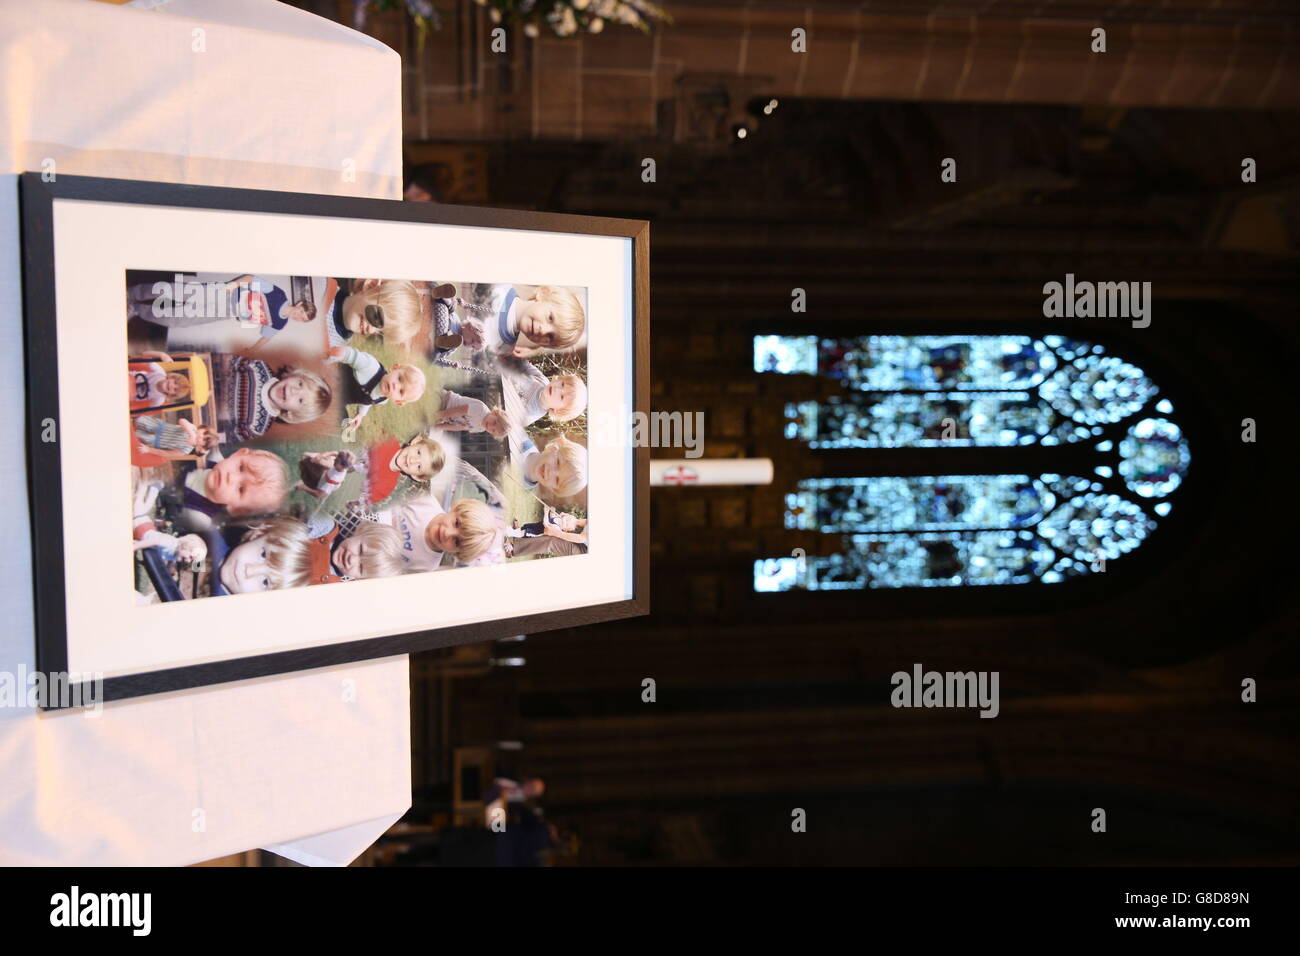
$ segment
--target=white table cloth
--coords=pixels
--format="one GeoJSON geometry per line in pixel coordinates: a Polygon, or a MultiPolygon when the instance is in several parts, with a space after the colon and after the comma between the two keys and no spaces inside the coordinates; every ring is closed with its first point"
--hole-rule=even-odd
{"type": "MultiPolygon", "coordinates": [[[[7,504],[0,514],[0,609],[0,673],[34,670],[33,616],[24,437],[24,394],[16,173],[28,170],[75,174],[323,193],[399,197],[401,184],[400,61],[396,53],[369,37],[272,0],[186,0],[118,6],[84,0],[0,0],[0,336],[0,364],[0,476],[7,504]]],[[[410,799],[408,668],[405,656],[107,704],[100,716],[0,707],[0,864],[184,865],[262,846],[304,863],[346,865],[407,809],[410,799]]]]}

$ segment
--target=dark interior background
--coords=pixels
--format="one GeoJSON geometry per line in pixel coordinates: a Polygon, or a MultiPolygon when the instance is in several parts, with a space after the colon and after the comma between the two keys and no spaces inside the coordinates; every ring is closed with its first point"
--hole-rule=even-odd
{"type": "Polygon", "coordinates": [[[1300,137],[1292,63],[1298,12],[1263,3],[1181,3],[1107,19],[1108,4],[1075,3],[1039,31],[1032,4],[947,5],[936,25],[930,3],[864,12],[851,3],[821,3],[807,64],[792,67],[783,48],[807,4],[670,4],[678,20],[656,40],[626,30],[580,41],[524,43],[494,63],[481,52],[482,23],[459,11],[420,49],[401,15],[372,17],[373,32],[406,53],[407,158],[445,163],[451,201],[651,219],[653,408],[706,414],[706,456],[772,457],[777,471],[770,487],[660,488],[653,492],[653,610],[648,618],[532,636],[520,643],[435,652],[412,659],[416,821],[445,811],[456,748],[489,747],[500,769],[545,777],[547,816],[581,838],[574,862],[604,864],[1109,864],[1292,862],[1300,861],[1295,474],[1300,137]],[[818,535],[783,530],[783,497],[804,477],[891,473],[1003,472],[1005,450],[815,452],[782,437],[784,402],[836,392],[835,382],[753,373],[751,337],[757,332],[853,335],[871,332],[1063,332],[1100,342],[1144,368],[1174,402],[1194,458],[1173,512],[1143,547],[1100,573],[1059,585],[760,595],[752,591],[753,560],[834,547],[818,535]],[[918,661],[934,669],[1000,671],[1002,715],[983,721],[972,711],[891,709],[889,675],[918,661]],[[1116,319],[1049,322],[1042,317],[1042,284],[1065,276],[1153,282],[1153,324],[1143,330],[1116,319]],[[1109,60],[1088,57],[1085,38],[1095,21],[1110,28],[1109,60]],[[941,158],[958,159],[958,183],[940,182],[941,158]],[[1108,833],[1089,831],[1091,808],[1107,808],[1108,833]],[[1259,681],[1258,703],[1239,700],[1244,677],[1259,681]],[[1242,157],[1258,161],[1259,182],[1241,182],[1242,157]],[[794,807],[808,811],[808,833],[790,832],[794,807]],[[807,290],[807,313],[790,312],[792,288],[807,290]],[[1258,442],[1240,441],[1242,419],[1257,420],[1258,442]],[[657,681],[657,703],[640,700],[645,677],[657,681]],[[644,157],[656,159],[656,182],[641,181],[644,157]]]}

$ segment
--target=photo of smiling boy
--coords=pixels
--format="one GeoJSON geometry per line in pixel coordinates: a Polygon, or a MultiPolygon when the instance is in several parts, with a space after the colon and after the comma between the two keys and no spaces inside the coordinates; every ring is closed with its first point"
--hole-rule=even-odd
{"type": "Polygon", "coordinates": [[[387,369],[371,353],[349,346],[336,346],[329,350],[326,361],[346,366],[340,385],[341,400],[344,408],[353,405],[357,406],[357,413],[343,421],[344,433],[355,429],[374,406],[391,402],[398,407],[419,400],[425,393],[426,377],[422,370],[412,364],[396,363],[387,369]]]}
{"type": "Polygon", "coordinates": [[[275,423],[300,424],[313,421],[323,415],[333,400],[333,389],[321,375],[308,369],[285,367],[274,372],[265,361],[236,354],[213,354],[219,426],[232,440],[242,442],[262,437],[275,423]]]}
{"type": "MultiPolygon", "coordinates": [[[[526,358],[548,351],[559,351],[576,347],[583,341],[586,328],[586,315],[582,300],[572,291],[563,286],[537,286],[492,286],[491,307],[474,307],[481,317],[467,318],[459,324],[464,345],[472,349],[486,349],[490,356],[526,358]]],[[[464,299],[457,302],[465,308],[464,299]]]]}
{"type": "Polygon", "coordinates": [[[403,348],[418,334],[423,324],[422,292],[418,284],[411,281],[352,278],[328,280],[326,296],[329,300],[327,330],[329,346],[352,344],[353,336],[372,337],[394,347],[403,348]]]}
{"type": "Polygon", "coordinates": [[[586,447],[561,434],[554,437],[540,451],[531,438],[525,438],[514,464],[525,488],[531,492],[545,493],[558,498],[572,497],[585,489],[588,481],[588,455],[586,447]]]}
{"type": "Polygon", "coordinates": [[[311,576],[309,585],[394,576],[405,572],[408,566],[403,557],[401,536],[393,527],[370,520],[344,521],[352,529],[348,532],[330,516],[318,513],[310,522],[310,550],[311,576]]]}
{"type": "Polygon", "coordinates": [[[475,499],[463,498],[456,501],[446,510],[431,495],[410,500],[375,514],[375,520],[396,529],[401,536],[402,555],[408,571],[432,571],[442,566],[444,554],[464,563],[475,561],[493,546],[500,546],[502,538],[501,528],[492,509],[485,503],[475,499]]]}
{"type": "Polygon", "coordinates": [[[365,473],[366,498],[376,506],[382,506],[390,496],[406,497],[410,494],[421,494],[427,492],[431,481],[441,473],[448,459],[447,452],[441,443],[425,432],[418,432],[404,443],[394,438],[388,438],[371,446],[366,452],[365,473]]]}

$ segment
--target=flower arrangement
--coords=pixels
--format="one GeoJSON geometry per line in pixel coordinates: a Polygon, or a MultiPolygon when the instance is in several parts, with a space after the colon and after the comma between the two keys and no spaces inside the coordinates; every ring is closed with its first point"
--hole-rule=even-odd
{"type": "Polygon", "coordinates": [[[441,27],[441,16],[431,0],[353,0],[352,15],[352,27],[359,31],[364,31],[367,25],[369,9],[373,8],[380,11],[387,11],[397,9],[405,9],[415,23],[418,30],[420,47],[422,48],[429,28],[437,29],[441,27]]]}
{"type": "MultiPolygon", "coordinates": [[[[584,34],[599,34],[610,23],[629,26],[648,32],[653,23],[668,23],[672,20],[660,3],[649,0],[475,0],[478,5],[487,8],[494,23],[522,23],[525,35],[536,39],[544,28],[560,38],[584,34]]],[[[353,11],[354,27],[359,30],[365,29],[368,9],[388,10],[404,8],[416,23],[422,37],[428,29],[441,27],[441,18],[432,0],[354,0],[353,11]]]]}
{"type": "Polygon", "coordinates": [[[545,25],[555,36],[566,37],[582,33],[599,34],[608,23],[630,26],[648,32],[654,22],[671,22],[671,18],[660,4],[649,0],[475,0],[481,6],[489,7],[494,22],[522,22],[526,36],[537,37],[545,25]]]}

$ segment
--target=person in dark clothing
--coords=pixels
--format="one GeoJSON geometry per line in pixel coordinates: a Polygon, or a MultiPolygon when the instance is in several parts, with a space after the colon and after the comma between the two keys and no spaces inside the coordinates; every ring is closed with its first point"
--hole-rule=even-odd
{"type": "Polygon", "coordinates": [[[433,162],[408,167],[404,180],[403,199],[407,201],[438,203],[444,201],[445,190],[443,185],[449,177],[449,167],[444,163],[433,162]]]}
{"type": "Polygon", "coordinates": [[[556,843],[556,835],[554,827],[547,823],[538,809],[527,804],[517,804],[509,809],[504,830],[493,834],[496,840],[495,849],[496,866],[529,867],[542,865],[541,853],[554,847],[556,843]]]}

